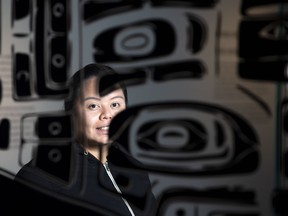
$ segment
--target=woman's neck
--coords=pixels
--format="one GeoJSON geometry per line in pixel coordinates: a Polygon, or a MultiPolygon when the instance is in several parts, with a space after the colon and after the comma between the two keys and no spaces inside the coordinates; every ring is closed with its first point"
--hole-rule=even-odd
{"type": "Polygon", "coordinates": [[[82,145],[85,150],[86,151],[88,152],[98,159],[100,162],[105,163],[107,161],[108,151],[108,146],[106,145],[101,145],[90,147],[92,146],[84,146],[82,145]]]}

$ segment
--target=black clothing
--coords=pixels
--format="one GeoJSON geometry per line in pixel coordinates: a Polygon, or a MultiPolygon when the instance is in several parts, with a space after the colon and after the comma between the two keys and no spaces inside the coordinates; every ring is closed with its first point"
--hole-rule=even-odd
{"type": "Polygon", "coordinates": [[[45,215],[68,215],[101,216],[107,216],[107,214],[100,214],[84,206],[79,205],[75,205],[75,203],[67,202],[41,192],[16,181],[14,181],[14,174],[3,173],[2,169],[0,172],[0,180],[1,202],[1,215],[9,216],[24,215],[34,216],[45,215]]]}
{"type": "Polygon", "coordinates": [[[82,201],[97,212],[107,212],[107,215],[131,215],[127,207],[122,198],[123,197],[127,200],[135,215],[146,215],[153,216],[156,209],[156,201],[151,189],[151,184],[147,173],[136,169],[140,163],[124,151],[121,146],[114,143],[109,149],[109,155],[107,158],[108,164],[107,171],[99,160],[89,153],[84,155],[84,149],[78,144],[73,145],[73,159],[72,168],[73,166],[72,178],[66,182],[58,179],[54,176],[45,172],[35,165],[35,159],[24,165],[16,175],[15,181],[32,183],[33,187],[38,186],[42,189],[46,189],[50,192],[72,198],[78,201],[82,201]],[[122,196],[117,192],[108,174],[110,170],[117,184],[121,191],[122,196]]]}

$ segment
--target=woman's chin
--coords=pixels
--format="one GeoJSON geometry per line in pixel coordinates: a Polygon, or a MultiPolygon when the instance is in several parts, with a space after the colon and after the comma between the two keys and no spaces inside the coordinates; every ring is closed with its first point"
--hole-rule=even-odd
{"type": "Polygon", "coordinates": [[[93,142],[97,145],[106,145],[110,143],[111,143],[108,138],[106,139],[96,140],[96,142],[93,142]]]}

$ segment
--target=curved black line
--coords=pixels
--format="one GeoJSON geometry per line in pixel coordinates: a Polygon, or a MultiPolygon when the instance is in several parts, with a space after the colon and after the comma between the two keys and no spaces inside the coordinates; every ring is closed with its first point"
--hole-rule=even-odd
{"type": "Polygon", "coordinates": [[[243,92],[245,94],[258,103],[269,116],[271,116],[271,112],[272,113],[268,105],[263,100],[248,89],[240,85],[237,85],[237,88],[243,92]]]}

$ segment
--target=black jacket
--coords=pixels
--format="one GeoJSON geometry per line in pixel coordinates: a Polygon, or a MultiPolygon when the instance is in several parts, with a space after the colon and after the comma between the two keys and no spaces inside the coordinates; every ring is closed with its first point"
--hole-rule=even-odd
{"type": "Polygon", "coordinates": [[[116,182],[122,193],[121,195],[117,192],[102,163],[89,153],[86,155],[83,148],[78,144],[72,144],[72,160],[66,162],[66,166],[59,165],[54,172],[49,164],[45,166],[40,160],[34,159],[22,167],[15,177],[15,181],[29,184],[33,187],[49,193],[53,196],[60,197],[68,202],[76,203],[78,205],[82,205],[95,211],[95,215],[131,215],[123,200],[124,197],[127,200],[135,215],[146,215],[153,216],[156,210],[156,201],[151,189],[151,184],[147,173],[142,170],[138,169],[141,164],[122,149],[120,145],[112,144],[109,150],[109,155],[107,159],[108,165],[107,169],[111,172],[116,182]],[[71,170],[68,174],[67,170],[71,170]]]}

